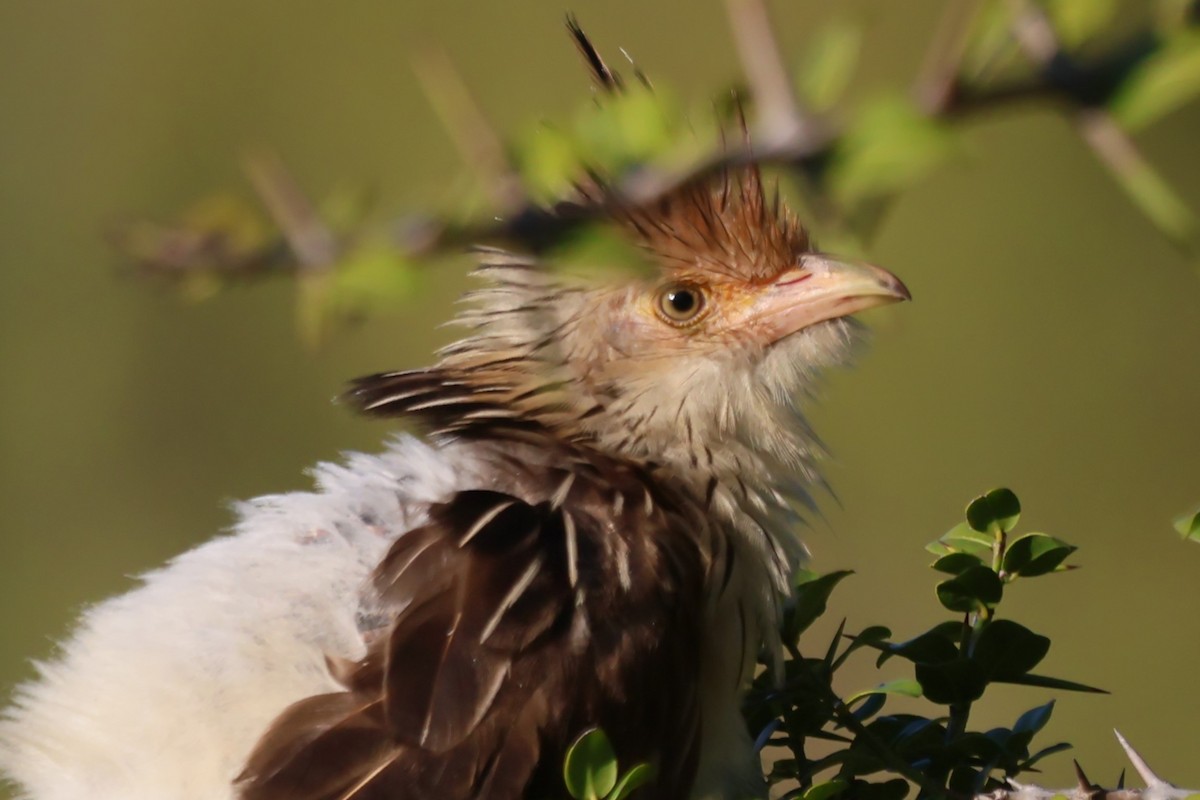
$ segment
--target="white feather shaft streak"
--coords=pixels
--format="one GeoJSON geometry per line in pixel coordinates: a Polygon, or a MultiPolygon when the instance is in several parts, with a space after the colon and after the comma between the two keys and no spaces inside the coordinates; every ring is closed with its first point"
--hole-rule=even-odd
{"type": "Polygon", "coordinates": [[[502,620],[505,613],[515,604],[522,594],[530,585],[542,567],[542,558],[535,558],[519,578],[502,601],[486,625],[480,637],[480,644],[485,643],[502,620]]]}
{"type": "Polygon", "coordinates": [[[578,582],[578,546],[576,525],[571,514],[564,511],[563,515],[564,533],[566,541],[568,576],[570,586],[574,588],[578,582]]]}
{"type": "Polygon", "coordinates": [[[504,511],[513,506],[515,501],[506,501],[498,504],[488,511],[481,515],[467,532],[463,536],[458,543],[459,547],[463,547],[467,544],[488,524],[504,511]]]}

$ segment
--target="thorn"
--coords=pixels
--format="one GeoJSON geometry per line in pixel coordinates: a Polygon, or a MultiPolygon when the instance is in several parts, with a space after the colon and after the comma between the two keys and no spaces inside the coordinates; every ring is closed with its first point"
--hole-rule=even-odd
{"type": "Polygon", "coordinates": [[[1085,795],[1089,795],[1093,790],[1093,786],[1077,760],[1073,759],[1074,768],[1080,791],[1085,795]]]}
{"type": "Polygon", "coordinates": [[[413,59],[414,72],[428,100],[463,160],[476,171],[491,202],[497,209],[507,212],[518,207],[523,199],[519,178],[507,155],[501,138],[445,52],[430,48],[413,59]]]}
{"type": "Polygon", "coordinates": [[[1118,741],[1137,772],[1149,788],[1173,787],[1173,784],[1163,780],[1156,774],[1122,734],[1114,728],[1114,733],[1118,741]]]}
{"type": "Polygon", "coordinates": [[[795,137],[809,135],[814,124],[795,93],[787,63],[783,56],[764,0],[726,0],[726,5],[735,46],[747,81],[750,87],[756,115],[756,130],[767,143],[775,145],[795,137]]]}
{"type": "Polygon", "coordinates": [[[280,230],[300,265],[307,270],[317,270],[329,267],[338,255],[338,246],[335,236],[322,220],[310,199],[306,196],[278,156],[272,153],[261,153],[244,156],[243,168],[264,206],[280,230]]]}
{"type": "Polygon", "coordinates": [[[1124,789],[1126,772],[1124,768],[1122,768],[1117,783],[1117,789],[1120,790],[1124,789]]]}

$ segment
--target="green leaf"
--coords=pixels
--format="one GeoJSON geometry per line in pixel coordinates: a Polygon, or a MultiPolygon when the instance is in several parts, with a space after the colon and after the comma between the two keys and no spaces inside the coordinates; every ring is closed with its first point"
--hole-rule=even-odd
{"type": "Polygon", "coordinates": [[[849,571],[837,571],[819,576],[804,570],[794,590],[792,605],[786,612],[783,632],[785,641],[794,643],[811,624],[825,612],[828,598],[836,585],[844,578],[853,573],[849,571]]]}
{"type": "Polygon", "coordinates": [[[612,791],[605,800],[624,800],[635,790],[655,778],[657,772],[651,764],[642,763],[634,766],[621,777],[612,791]]]}
{"type": "Polygon", "coordinates": [[[822,783],[816,784],[808,788],[801,796],[802,800],[828,800],[844,792],[849,786],[848,782],[836,779],[822,783]]]}
{"type": "Polygon", "coordinates": [[[940,540],[931,542],[925,546],[925,550],[939,558],[950,554],[954,551],[940,540]]]}
{"type": "Polygon", "coordinates": [[[654,91],[635,83],[621,93],[603,96],[599,102],[590,102],[575,118],[573,130],[576,152],[586,154],[588,166],[612,172],[618,172],[651,159],[666,152],[676,140],[675,132],[680,126],[682,115],[664,88],[654,91]]]}
{"type": "Polygon", "coordinates": [[[1196,510],[1177,518],[1174,523],[1174,527],[1184,539],[1189,539],[1195,541],[1200,541],[1200,507],[1196,510]]]}
{"type": "Polygon", "coordinates": [[[830,175],[833,192],[840,202],[852,206],[863,201],[889,195],[914,183],[950,158],[957,150],[957,141],[948,127],[925,116],[908,100],[897,97],[885,97],[866,104],[856,116],[840,143],[834,157],[830,175]]]}
{"type": "Polygon", "coordinates": [[[568,791],[575,800],[600,800],[612,791],[617,782],[618,768],[615,753],[606,734],[598,728],[591,728],[579,736],[570,746],[565,754],[563,775],[568,791]]]}
{"type": "Polygon", "coordinates": [[[994,537],[985,533],[976,532],[967,522],[962,522],[952,528],[942,537],[942,541],[953,547],[961,547],[967,544],[979,545],[985,550],[990,550],[994,542],[994,537]]]}
{"type": "Polygon", "coordinates": [[[1031,709],[1020,716],[1014,725],[1012,732],[1034,734],[1041,730],[1049,720],[1054,709],[1055,701],[1052,700],[1044,705],[1031,709]]]}
{"type": "Polygon", "coordinates": [[[870,646],[876,649],[884,649],[888,638],[892,635],[890,630],[884,626],[870,626],[856,635],[846,635],[852,641],[846,648],[832,663],[830,667],[831,671],[839,669],[853,651],[865,646],[870,646]]]}
{"type": "Polygon", "coordinates": [[[980,664],[992,680],[1010,680],[1024,675],[1044,658],[1050,648],[1050,640],[1010,620],[995,620],[985,626],[971,653],[971,658],[980,664]]]}
{"type": "Polygon", "coordinates": [[[813,36],[809,38],[805,49],[797,83],[797,90],[811,111],[820,112],[827,111],[835,105],[842,96],[853,75],[859,56],[862,40],[862,29],[860,25],[843,18],[834,18],[813,36]]]}
{"type": "Polygon", "coordinates": [[[975,76],[1003,67],[1007,62],[1014,61],[1020,52],[1012,35],[1012,21],[1013,13],[1008,4],[999,2],[989,2],[982,5],[975,17],[975,21],[970,34],[967,51],[963,56],[960,75],[975,76]]]}
{"type": "Polygon", "coordinates": [[[573,182],[579,178],[581,171],[580,161],[575,144],[569,134],[544,122],[528,129],[518,137],[514,158],[524,182],[534,196],[549,199],[557,199],[567,194],[573,182]]]}
{"type": "Polygon", "coordinates": [[[972,501],[968,506],[966,512],[967,522],[973,530],[982,533],[994,534],[998,531],[1004,533],[1011,531],[1017,524],[1021,510],[1020,503],[1015,493],[1006,488],[994,489],[972,501]]]}
{"type": "Polygon", "coordinates": [[[984,565],[969,568],[952,578],[939,584],[936,590],[939,601],[946,609],[958,612],[973,612],[995,606],[1001,599],[1003,592],[1003,583],[994,571],[984,565]]]}
{"type": "Polygon", "coordinates": [[[1175,34],[1156,52],[1144,61],[1121,86],[1109,105],[1109,109],[1119,123],[1128,131],[1135,132],[1146,127],[1187,103],[1200,92],[1200,32],[1184,29],[1175,34]]]}
{"type": "Polygon", "coordinates": [[[1031,577],[1048,573],[1057,570],[1065,559],[1078,548],[1045,534],[1031,533],[1017,539],[1010,544],[1005,554],[1003,565],[1004,571],[1010,575],[1026,577],[1031,577]]]}
{"type": "Polygon", "coordinates": [[[391,304],[411,297],[417,285],[417,270],[396,248],[382,244],[370,244],[348,253],[336,266],[330,282],[328,300],[338,312],[357,311],[363,308],[391,304]]]}
{"type": "Polygon", "coordinates": [[[936,664],[916,664],[914,674],[921,685],[925,697],[932,702],[945,705],[969,703],[981,698],[987,684],[987,679],[979,665],[972,661],[964,659],[957,659],[952,661],[936,664]]]}
{"type": "Polygon", "coordinates": [[[916,698],[921,696],[921,686],[919,682],[909,679],[897,679],[879,685],[875,687],[857,692],[846,699],[845,704],[849,706],[861,699],[874,695],[899,695],[916,698]]]}
{"type": "Polygon", "coordinates": [[[979,556],[962,552],[955,552],[944,556],[935,561],[931,568],[941,572],[956,575],[971,567],[984,565],[979,556]]]}
{"type": "Polygon", "coordinates": [[[1116,0],[1047,0],[1046,9],[1052,21],[1056,33],[1067,47],[1077,47],[1104,31],[1111,22],[1118,7],[1116,0]]]}
{"type": "Polygon", "coordinates": [[[994,678],[998,682],[1011,684],[1089,693],[1104,694],[1110,694],[1107,690],[1072,681],[1027,673],[1023,675],[1003,678],[994,678]]]}
{"type": "Polygon", "coordinates": [[[881,664],[894,655],[916,664],[938,664],[958,658],[958,647],[954,642],[953,634],[948,632],[952,629],[957,632],[962,626],[957,621],[946,624],[940,625],[905,642],[894,644],[887,642],[878,643],[867,642],[867,645],[883,651],[877,664],[881,664]]]}

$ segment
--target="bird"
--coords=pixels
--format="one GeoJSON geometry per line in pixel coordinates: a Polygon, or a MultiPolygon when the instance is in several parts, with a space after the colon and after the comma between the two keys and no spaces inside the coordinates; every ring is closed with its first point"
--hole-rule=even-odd
{"type": "MultiPolygon", "coordinates": [[[[383,452],[316,467],[316,489],[264,497],[239,505],[233,529],[142,577],[137,589],[89,608],[58,654],[17,690],[0,724],[0,769],[30,800],[446,800],[565,797],[561,762],[572,740],[595,726],[608,733],[621,764],[648,763],[655,769],[643,796],[668,800],[753,796],[763,781],[739,706],[760,654],[778,659],[780,607],[804,550],[796,531],[800,508],[813,503],[823,449],[803,412],[823,370],[847,362],[861,331],[852,314],[911,298],[903,282],[882,268],[825,254],[751,163],[695,176],[648,202],[632,203],[597,175],[579,185],[574,207],[596,214],[644,253],[650,267],[642,274],[575,275],[534,254],[477,248],[476,288],[454,321],[466,332],[428,367],[375,374],[353,381],[343,401],[369,416],[401,419],[415,430],[392,436],[383,452]]],[[[618,91],[618,81],[582,33],[571,29],[600,86],[618,91]]]]}

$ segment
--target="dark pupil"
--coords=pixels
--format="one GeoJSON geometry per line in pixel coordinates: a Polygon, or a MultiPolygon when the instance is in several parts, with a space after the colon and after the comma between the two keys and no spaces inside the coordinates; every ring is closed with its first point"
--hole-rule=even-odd
{"type": "Polygon", "coordinates": [[[681,314],[685,314],[691,311],[695,308],[696,300],[694,294],[688,290],[674,290],[668,294],[668,300],[673,310],[681,314]]]}

